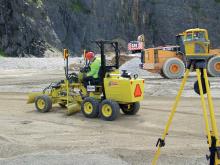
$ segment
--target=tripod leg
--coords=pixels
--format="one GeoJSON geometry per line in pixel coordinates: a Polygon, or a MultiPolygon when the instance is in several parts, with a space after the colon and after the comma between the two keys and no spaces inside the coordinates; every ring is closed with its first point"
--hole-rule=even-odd
{"type": "Polygon", "coordinates": [[[159,138],[157,143],[156,146],[158,147],[153,159],[152,164],[152,165],[156,165],[158,159],[160,154],[161,146],[162,148],[165,144],[165,138],[168,132],[170,126],[172,122],[172,120],[176,111],[176,109],[180,100],[180,98],[181,96],[186,82],[190,71],[190,69],[187,69],[184,75],[184,77],[181,83],[181,85],[176,98],[175,102],[173,106],[168,120],[164,131],[162,137],[163,138],[159,138]]]}
{"type": "Polygon", "coordinates": [[[211,120],[211,124],[213,131],[214,134],[217,139],[218,137],[218,131],[216,121],[214,109],[212,98],[211,94],[211,90],[210,90],[208,78],[206,69],[204,69],[203,72],[204,72],[204,76],[205,82],[207,93],[208,101],[210,116],[211,120]]]}
{"type": "Polygon", "coordinates": [[[205,82],[207,93],[209,109],[210,116],[212,129],[211,134],[211,144],[210,142],[211,147],[209,147],[210,153],[210,165],[216,165],[220,164],[220,156],[219,154],[220,150],[220,146],[218,132],[216,120],[215,115],[213,103],[212,99],[211,92],[209,85],[208,77],[207,74],[207,70],[205,69],[203,69],[204,76],[205,82]]]}
{"type": "Polygon", "coordinates": [[[208,142],[210,148],[211,142],[211,138],[209,126],[208,116],[207,113],[205,100],[203,92],[203,88],[201,78],[201,74],[200,69],[196,69],[196,71],[198,82],[200,94],[201,104],[202,102],[203,113],[205,124],[205,128],[208,139],[208,142]]]}

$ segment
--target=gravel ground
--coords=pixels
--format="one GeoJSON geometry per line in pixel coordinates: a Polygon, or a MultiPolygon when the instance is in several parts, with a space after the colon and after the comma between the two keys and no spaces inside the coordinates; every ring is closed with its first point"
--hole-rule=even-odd
{"type": "MultiPolygon", "coordinates": [[[[0,58],[0,70],[30,70],[63,70],[64,66],[64,62],[63,58],[59,57],[61,58],[55,57],[57,58],[0,58]]],[[[79,58],[75,57],[77,58],[69,58],[69,63],[79,63],[82,59],[83,58],[79,58]]]]}
{"type": "MultiPolygon", "coordinates": [[[[59,81],[60,79],[64,79],[64,72],[63,68],[64,64],[62,58],[27,58],[23,59],[15,58],[1,58],[0,61],[0,73],[1,71],[0,80],[4,80],[7,76],[8,81],[4,82],[0,82],[0,91],[5,92],[26,92],[39,91],[54,81],[59,81]],[[15,80],[17,82],[12,82],[11,80],[15,80]],[[34,79],[34,77],[38,77],[38,79],[34,79]],[[47,78],[44,77],[47,75],[47,78]]],[[[150,96],[175,96],[177,93],[182,79],[175,79],[171,80],[162,78],[160,75],[151,73],[145,70],[139,69],[140,59],[138,58],[134,58],[126,63],[120,67],[120,70],[127,70],[133,74],[138,74],[140,77],[145,79],[145,95],[150,96]]],[[[186,85],[183,95],[185,97],[199,97],[195,93],[193,89],[193,85],[196,80],[196,76],[195,73],[190,73],[190,76],[186,85]]],[[[213,97],[220,98],[220,78],[209,78],[211,85],[212,93],[213,97]]],[[[78,63],[82,58],[70,58],[70,63],[78,63]]]]}
{"type": "MultiPolygon", "coordinates": [[[[118,120],[111,122],[106,122],[99,119],[88,120],[80,113],[70,117],[65,116],[65,110],[55,106],[51,112],[46,114],[37,113],[33,105],[26,105],[27,92],[37,91],[41,90],[51,82],[60,80],[64,78],[63,64],[63,60],[59,58],[32,59],[0,58],[0,161],[1,165],[36,165],[40,164],[89,165],[128,165],[139,165],[150,164],[155,150],[155,144],[162,132],[175,96],[178,90],[181,80],[170,80],[162,79],[159,75],[138,69],[139,59],[134,59],[124,64],[121,68],[138,74],[145,79],[145,100],[141,103],[141,107],[140,111],[137,115],[132,117],[121,114],[118,120]]],[[[194,94],[192,86],[196,75],[192,73],[186,86],[185,92],[173,122],[169,136],[166,140],[166,146],[162,151],[158,164],[165,165],[175,164],[176,165],[202,165],[208,164],[205,156],[208,152],[204,131],[203,117],[201,111],[200,101],[197,95],[194,94]]],[[[219,98],[220,92],[219,78],[210,78],[214,98],[214,103],[216,107],[220,106],[219,98]]],[[[216,110],[217,123],[220,118],[220,113],[216,110]]],[[[78,61],[78,59],[71,59],[73,63],[78,61]]]]}
{"type": "MultiPolygon", "coordinates": [[[[28,165],[37,164],[92,165],[102,164],[111,165],[113,164],[118,165],[141,165],[150,164],[156,149],[155,145],[157,140],[161,135],[174,98],[164,97],[145,97],[141,104],[140,112],[134,116],[128,116],[121,114],[117,120],[113,122],[108,122],[97,119],[87,119],[80,113],[68,117],[64,115],[66,109],[61,109],[56,104],[51,112],[44,114],[36,112],[33,104],[27,105],[26,100],[27,95],[22,93],[0,93],[0,164],[3,165],[28,165]]],[[[203,165],[207,164],[205,157],[208,152],[204,130],[203,118],[200,107],[200,100],[196,98],[183,98],[177,112],[170,131],[169,135],[166,139],[166,145],[162,150],[158,165],[192,165],[199,164],[203,165]]],[[[218,122],[220,118],[220,113],[215,111],[218,122]]],[[[219,108],[220,104],[215,98],[214,101],[219,108]]]]}
{"type": "Polygon", "coordinates": [[[35,154],[28,154],[11,158],[3,160],[2,162],[0,159],[0,163],[6,165],[62,165],[107,165],[111,164],[118,165],[128,165],[128,163],[122,160],[108,156],[109,155],[99,154],[73,154],[69,153],[65,154],[54,151],[47,152],[35,154]]]}

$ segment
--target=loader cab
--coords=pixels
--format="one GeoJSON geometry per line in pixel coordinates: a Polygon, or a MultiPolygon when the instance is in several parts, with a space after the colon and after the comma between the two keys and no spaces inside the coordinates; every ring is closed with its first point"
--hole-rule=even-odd
{"type": "Polygon", "coordinates": [[[191,58],[208,58],[209,56],[209,50],[210,42],[208,37],[208,33],[206,29],[203,29],[197,28],[195,29],[191,29],[187,30],[183,33],[184,35],[184,39],[185,51],[186,57],[191,58]]]}

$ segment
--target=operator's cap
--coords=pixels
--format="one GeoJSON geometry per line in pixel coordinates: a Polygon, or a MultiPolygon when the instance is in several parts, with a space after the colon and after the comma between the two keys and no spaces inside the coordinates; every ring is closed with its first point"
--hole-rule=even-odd
{"type": "Polygon", "coordinates": [[[95,56],[94,52],[90,51],[88,51],[87,53],[86,51],[85,58],[88,60],[90,60],[94,58],[95,56]]]}

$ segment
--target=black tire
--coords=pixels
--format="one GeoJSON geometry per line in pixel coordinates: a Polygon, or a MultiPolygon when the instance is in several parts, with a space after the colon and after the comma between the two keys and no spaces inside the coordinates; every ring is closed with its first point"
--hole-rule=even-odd
{"type": "Polygon", "coordinates": [[[120,112],[120,108],[118,103],[114,101],[110,100],[106,100],[108,99],[102,101],[99,109],[100,111],[100,115],[103,120],[112,121],[114,120],[119,116],[120,112]],[[107,114],[105,113],[107,110],[107,114]]]}
{"type": "Polygon", "coordinates": [[[216,57],[211,57],[213,58],[209,59],[207,66],[207,71],[209,76],[214,77],[220,77],[220,57],[218,56],[214,56],[216,57]]]}
{"type": "Polygon", "coordinates": [[[93,98],[91,97],[86,97],[83,101],[81,105],[81,110],[85,117],[90,118],[96,118],[98,116],[99,112],[99,102],[93,98]]]}
{"type": "MultiPolygon", "coordinates": [[[[200,94],[198,82],[198,79],[194,84],[194,88],[195,94],[196,92],[199,96],[200,94]]],[[[203,94],[206,94],[207,92],[205,84],[205,79],[203,78],[201,78],[202,84],[203,94]]],[[[210,83],[209,81],[209,85],[210,87],[210,83]]]]}
{"type": "Polygon", "coordinates": [[[182,78],[185,72],[185,66],[183,62],[184,61],[179,60],[181,59],[175,58],[171,58],[167,60],[166,60],[164,64],[163,63],[163,68],[162,68],[164,76],[169,79],[177,79],[182,78]],[[177,69],[174,73],[174,70],[172,73],[171,67],[177,67],[177,69]]]}
{"type": "Polygon", "coordinates": [[[37,96],[35,99],[35,106],[37,110],[38,111],[44,113],[49,112],[52,108],[52,101],[50,97],[46,95],[41,95],[43,96],[37,96]]]}
{"type": "Polygon", "coordinates": [[[164,74],[162,68],[160,72],[161,73],[159,73],[161,77],[166,78],[164,74]]]}
{"type": "Polygon", "coordinates": [[[128,104],[121,104],[120,106],[124,114],[129,115],[134,115],[139,111],[140,107],[140,103],[138,102],[134,102],[136,103],[128,104]]]}

